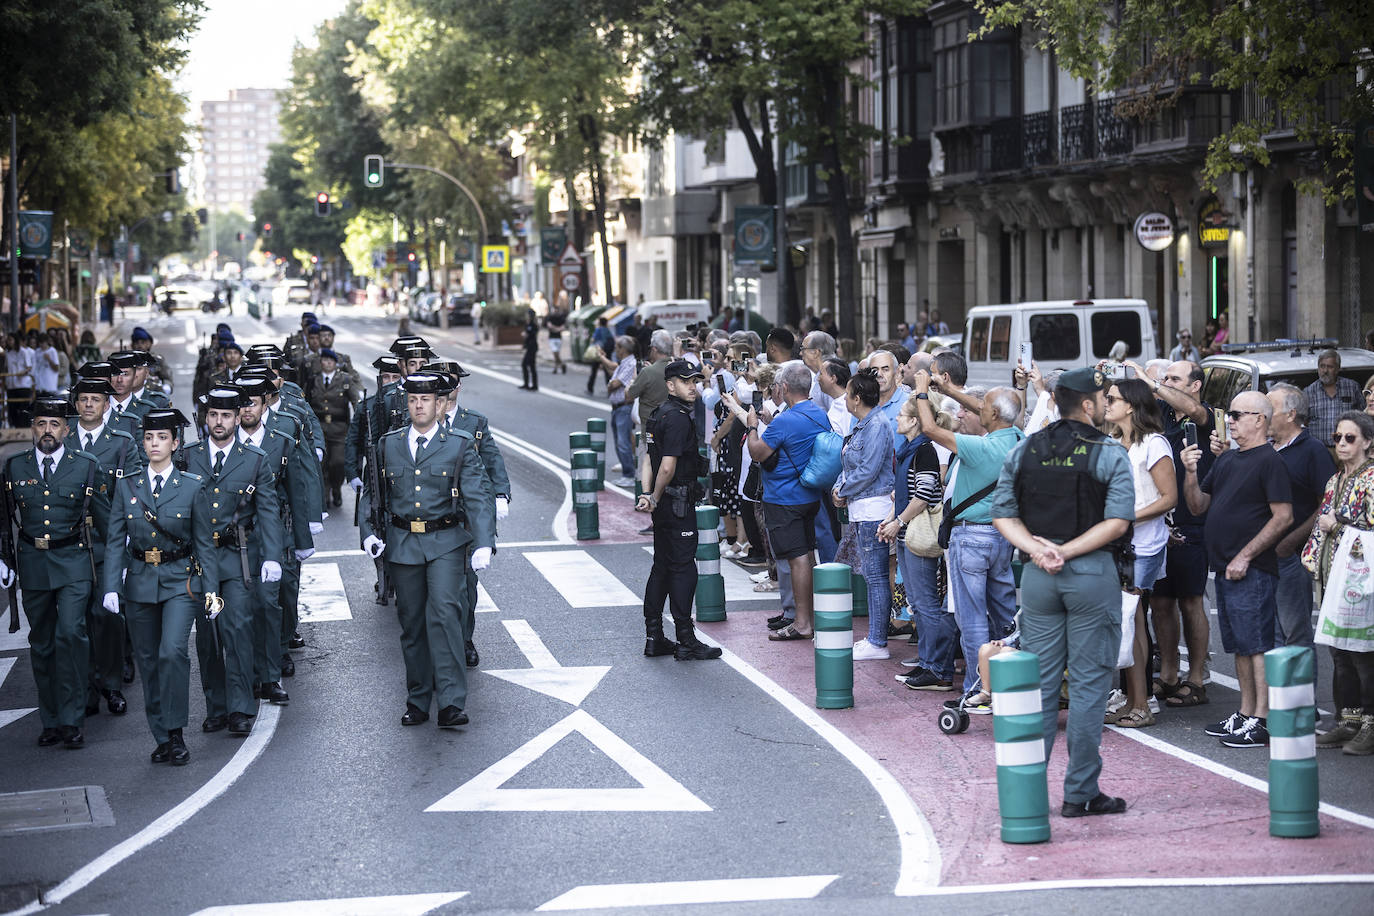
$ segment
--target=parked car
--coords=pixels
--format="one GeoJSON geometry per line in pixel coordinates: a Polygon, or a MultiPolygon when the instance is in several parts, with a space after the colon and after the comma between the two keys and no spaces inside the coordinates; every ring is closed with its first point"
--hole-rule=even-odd
{"type": "Polygon", "coordinates": [[[154,299],[160,308],[170,295],[173,303],[172,308],[176,310],[198,308],[205,295],[199,290],[184,286],[177,285],[158,287],[154,292],[154,299]]]}
{"type": "Polygon", "coordinates": [[[301,304],[309,304],[311,300],[311,292],[308,284],[303,280],[296,279],[283,281],[274,287],[272,295],[274,305],[301,304]]]}
{"type": "Polygon", "coordinates": [[[411,321],[438,326],[438,310],[442,301],[440,293],[435,292],[417,291],[411,295],[409,313],[411,321]]]}
{"type": "MultiPolygon", "coordinates": [[[[1374,351],[1337,346],[1338,340],[1333,339],[1282,340],[1245,344],[1226,344],[1222,346],[1222,353],[1204,358],[1201,364],[1204,372],[1202,399],[1215,407],[1227,407],[1235,394],[1249,390],[1265,392],[1276,382],[1286,382],[1302,389],[1317,380],[1318,355],[1326,349],[1336,349],[1341,359],[1340,375],[1353,380],[1362,388],[1367,380],[1374,375],[1374,351]]],[[[1363,400],[1351,405],[1351,409],[1363,410],[1363,400]]]]}

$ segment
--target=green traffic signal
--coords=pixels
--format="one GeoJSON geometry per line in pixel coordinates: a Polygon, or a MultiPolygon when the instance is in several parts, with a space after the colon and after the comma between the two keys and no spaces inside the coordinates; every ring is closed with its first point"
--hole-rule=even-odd
{"type": "Polygon", "coordinates": [[[381,188],[384,182],[384,158],[380,155],[369,155],[364,157],[364,177],[366,186],[373,188],[381,188]]]}

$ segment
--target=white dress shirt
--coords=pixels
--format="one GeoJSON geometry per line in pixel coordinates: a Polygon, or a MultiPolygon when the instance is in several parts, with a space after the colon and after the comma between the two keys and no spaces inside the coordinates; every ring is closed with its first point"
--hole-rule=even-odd
{"type": "Polygon", "coordinates": [[[51,458],[53,463],[52,466],[54,473],[58,467],[65,452],[65,446],[60,443],[58,448],[50,454],[45,454],[35,447],[34,451],[40,475],[43,473],[43,460],[51,458]]]}
{"type": "Polygon", "coordinates": [[[153,491],[160,491],[160,487],[165,487],[174,467],[170,464],[161,472],[156,472],[149,466],[147,473],[150,486],[153,491]],[[159,487],[159,479],[161,482],[159,487]]]}
{"type": "Polygon", "coordinates": [[[89,436],[91,444],[100,439],[105,430],[108,414],[94,430],[86,430],[78,424],[76,429],[76,433],[82,449],[87,449],[89,436]]]}
{"type": "Polygon", "coordinates": [[[128,411],[137,398],[131,393],[123,402],[112,396],[111,399],[111,411],[119,410],[121,412],[128,411]]]}
{"type": "Polygon", "coordinates": [[[440,432],[438,424],[434,424],[428,431],[422,433],[413,426],[408,429],[408,444],[412,458],[412,460],[417,460],[417,447],[418,439],[422,437],[426,439],[426,447],[432,445],[434,440],[440,432]]]}
{"type": "Polygon", "coordinates": [[[227,458],[231,445],[227,445],[221,448],[211,443],[208,448],[208,455],[212,470],[219,456],[224,456],[224,459],[227,463],[227,458]]]}
{"type": "Polygon", "coordinates": [[[265,423],[260,423],[255,432],[251,434],[246,431],[243,427],[239,426],[239,440],[257,447],[261,448],[265,435],[266,428],[265,423]]]}

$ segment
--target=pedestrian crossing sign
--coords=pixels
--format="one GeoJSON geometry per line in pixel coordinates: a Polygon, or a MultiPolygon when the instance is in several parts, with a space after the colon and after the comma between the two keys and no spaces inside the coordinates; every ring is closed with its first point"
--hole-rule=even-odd
{"type": "Polygon", "coordinates": [[[481,273],[510,273],[510,247],[505,245],[484,245],[481,249],[481,273]]]}

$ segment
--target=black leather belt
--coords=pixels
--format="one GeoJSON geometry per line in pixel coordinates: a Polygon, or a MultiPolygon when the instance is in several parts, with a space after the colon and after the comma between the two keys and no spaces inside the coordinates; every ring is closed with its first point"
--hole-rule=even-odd
{"type": "Polygon", "coordinates": [[[394,527],[410,531],[412,533],[427,533],[448,529],[460,525],[460,518],[453,516],[449,516],[436,520],[409,520],[393,514],[392,523],[394,527]]]}
{"type": "MultiPolygon", "coordinates": [[[[230,526],[222,532],[214,532],[212,536],[217,547],[224,547],[237,548],[239,546],[237,526],[230,526]]],[[[245,534],[251,534],[254,529],[254,525],[246,526],[244,530],[245,534]]]]}
{"type": "Polygon", "coordinates": [[[189,546],[178,550],[166,551],[155,548],[145,551],[136,551],[130,548],[128,552],[131,558],[140,560],[149,565],[158,566],[186,558],[192,554],[189,546]]]}
{"type": "Polygon", "coordinates": [[[21,531],[20,536],[23,541],[41,550],[56,549],[80,543],[83,536],[79,533],[63,538],[54,539],[49,536],[35,538],[21,531]]]}

